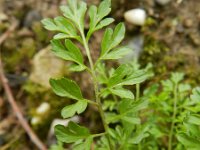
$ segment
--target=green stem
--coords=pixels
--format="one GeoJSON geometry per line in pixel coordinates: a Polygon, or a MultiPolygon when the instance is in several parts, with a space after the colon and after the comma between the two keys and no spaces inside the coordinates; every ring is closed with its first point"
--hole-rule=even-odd
{"type": "MultiPolygon", "coordinates": [[[[140,97],[140,83],[137,83],[136,86],[136,101],[138,101],[140,97]]],[[[141,141],[138,145],[138,150],[139,150],[143,149],[141,147],[141,141]]],[[[139,128],[138,124],[137,127],[138,128],[139,128]]]]}
{"type": "MultiPolygon", "coordinates": [[[[99,111],[103,124],[104,128],[106,133],[108,134],[108,132],[109,128],[107,122],[106,124],[106,120],[103,109],[102,108],[101,99],[100,101],[99,92],[100,90],[99,89],[97,80],[95,71],[94,66],[90,52],[89,46],[88,45],[88,41],[87,43],[86,38],[82,30],[80,30],[81,36],[83,40],[83,44],[86,51],[86,52],[89,62],[91,70],[92,79],[94,84],[94,88],[96,101],[98,103],[98,107],[99,111]]],[[[107,134],[108,142],[109,140],[110,149],[112,150],[112,148],[109,136],[107,134]]]]}
{"type": "Polygon", "coordinates": [[[140,84],[138,84],[140,83],[136,84],[136,101],[138,101],[140,96],[140,84]]]}
{"type": "Polygon", "coordinates": [[[174,95],[173,111],[172,121],[171,126],[169,137],[168,148],[168,150],[172,150],[172,146],[173,136],[174,129],[176,116],[177,110],[177,84],[175,84],[174,95]]]}
{"type": "Polygon", "coordinates": [[[105,132],[103,133],[93,134],[92,136],[93,138],[105,135],[106,133],[105,132]]]}
{"type": "Polygon", "coordinates": [[[91,100],[85,99],[83,100],[86,100],[88,103],[98,106],[100,105],[98,103],[91,100]]]}

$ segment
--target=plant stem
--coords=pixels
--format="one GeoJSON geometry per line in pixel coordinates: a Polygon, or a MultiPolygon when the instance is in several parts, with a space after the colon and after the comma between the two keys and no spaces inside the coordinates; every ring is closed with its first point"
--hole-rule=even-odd
{"type": "Polygon", "coordinates": [[[138,101],[140,96],[140,84],[138,84],[140,83],[136,84],[136,101],[138,101]]]}
{"type": "Polygon", "coordinates": [[[173,113],[171,127],[169,136],[168,149],[168,150],[172,150],[172,144],[173,138],[173,134],[175,122],[177,110],[177,82],[175,85],[174,94],[174,98],[173,109],[173,113]]]}
{"type": "Polygon", "coordinates": [[[103,133],[93,134],[92,136],[93,138],[105,135],[106,133],[105,132],[103,133]]]}
{"type": "MultiPolygon", "coordinates": [[[[140,97],[140,84],[138,82],[136,85],[136,101],[138,101],[140,97]]],[[[138,150],[139,150],[143,149],[141,147],[141,143],[142,142],[138,143],[138,150]]],[[[138,128],[139,128],[138,124],[137,127],[138,128]]]]}
{"type": "Polygon", "coordinates": [[[88,103],[98,106],[100,105],[98,103],[91,100],[85,99],[83,100],[86,100],[88,103]]]}
{"type": "MultiPolygon", "coordinates": [[[[99,111],[103,124],[104,128],[106,133],[108,134],[108,132],[109,128],[107,123],[106,122],[104,111],[103,112],[101,101],[99,95],[99,91],[98,82],[97,80],[94,66],[90,52],[89,46],[88,45],[88,41],[87,43],[86,38],[82,30],[80,30],[81,36],[83,40],[83,44],[86,51],[86,52],[89,62],[91,70],[92,79],[94,84],[94,89],[96,101],[98,103],[98,107],[99,111]]],[[[109,140],[110,149],[112,150],[112,148],[109,136],[107,134],[108,142],[109,140]]]]}

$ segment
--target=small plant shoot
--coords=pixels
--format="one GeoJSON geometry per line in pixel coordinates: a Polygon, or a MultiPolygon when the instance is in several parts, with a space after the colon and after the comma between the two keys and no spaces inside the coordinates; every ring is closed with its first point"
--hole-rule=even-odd
{"type": "Polygon", "coordinates": [[[85,112],[89,104],[96,108],[101,119],[104,129],[102,133],[92,133],[90,129],[75,122],[70,121],[67,126],[59,125],[55,126],[55,134],[59,143],[51,147],[52,150],[63,150],[65,146],[74,150],[155,150],[163,149],[174,150],[172,149],[180,150],[187,149],[192,150],[196,150],[200,149],[200,129],[199,131],[200,119],[199,113],[200,111],[200,89],[196,88],[192,90],[192,94],[190,97],[191,85],[181,83],[184,75],[181,73],[173,73],[170,79],[162,81],[161,84],[153,84],[141,93],[140,87],[141,83],[153,76],[151,64],[142,69],[136,63],[132,62],[120,65],[114,68],[110,68],[106,65],[107,61],[116,60],[124,57],[133,50],[121,43],[125,36],[125,27],[124,23],[118,23],[114,28],[106,27],[114,22],[114,19],[107,17],[111,10],[111,0],[104,0],[97,6],[93,5],[89,6],[83,1],[75,0],[68,0],[66,6],[60,6],[60,10],[63,15],[52,19],[48,18],[42,20],[42,23],[46,29],[56,33],[51,41],[52,50],[55,55],[61,59],[71,62],[70,71],[79,72],[87,71],[93,83],[93,88],[91,92],[94,98],[88,99],[84,97],[78,84],[71,79],[65,77],[53,79],[55,78],[50,78],[50,84],[55,94],[61,97],[65,97],[71,99],[73,103],[62,108],[61,115],[65,120],[85,112]],[[90,45],[92,41],[91,39],[94,33],[99,30],[105,30],[99,46],[99,56],[95,61],[91,55],[92,50],[90,45]],[[89,19],[89,26],[87,32],[85,30],[87,16],[89,19]],[[77,43],[81,44],[83,46],[77,46],[77,43]],[[88,59],[84,60],[84,54],[88,59]]]}

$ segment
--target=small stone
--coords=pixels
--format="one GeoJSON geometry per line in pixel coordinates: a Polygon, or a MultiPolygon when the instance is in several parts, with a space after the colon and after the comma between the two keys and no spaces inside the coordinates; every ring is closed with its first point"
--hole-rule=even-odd
{"type": "Polygon", "coordinates": [[[163,6],[169,3],[171,0],[155,0],[158,4],[163,5],[163,6]]]}
{"type": "Polygon", "coordinates": [[[190,19],[186,19],[185,21],[184,19],[184,26],[188,28],[192,27],[193,23],[194,22],[190,19]]]}
{"type": "Polygon", "coordinates": [[[50,109],[50,107],[49,103],[45,102],[43,102],[36,110],[37,114],[41,114],[40,115],[47,113],[50,109]]]}
{"type": "Polygon", "coordinates": [[[31,120],[31,124],[33,125],[37,125],[41,122],[41,118],[37,116],[35,118],[34,116],[31,120]]]}
{"type": "Polygon", "coordinates": [[[0,12],[0,22],[8,20],[8,16],[5,14],[0,12]]]}
{"type": "Polygon", "coordinates": [[[128,48],[129,46],[133,51],[131,52],[127,55],[120,59],[119,61],[121,64],[126,63],[133,62],[131,61],[138,60],[143,50],[144,42],[144,36],[140,35],[136,35],[138,36],[135,36],[129,40],[128,44],[128,48]]]}
{"type": "Polygon", "coordinates": [[[31,27],[32,26],[34,22],[38,22],[42,19],[41,15],[38,11],[34,10],[32,10],[28,12],[25,18],[24,23],[23,23],[25,27],[31,27]]]}
{"type": "Polygon", "coordinates": [[[49,138],[53,136],[54,134],[54,129],[56,125],[60,125],[67,126],[70,121],[76,122],[76,123],[80,122],[80,120],[79,116],[73,116],[72,118],[66,119],[55,119],[52,121],[48,135],[49,138]]]}
{"type": "Polygon", "coordinates": [[[33,82],[43,86],[44,87],[48,89],[50,88],[49,81],[50,78],[54,77],[60,77],[64,76],[67,72],[67,64],[64,60],[60,59],[56,56],[55,56],[51,50],[51,47],[48,47],[41,50],[34,56],[33,61],[33,70],[30,75],[30,80],[33,82]]]}
{"type": "Polygon", "coordinates": [[[140,8],[135,8],[137,9],[127,10],[129,11],[125,12],[124,17],[126,21],[131,23],[135,25],[141,26],[144,25],[146,18],[146,14],[145,10],[144,10],[140,8]]]}

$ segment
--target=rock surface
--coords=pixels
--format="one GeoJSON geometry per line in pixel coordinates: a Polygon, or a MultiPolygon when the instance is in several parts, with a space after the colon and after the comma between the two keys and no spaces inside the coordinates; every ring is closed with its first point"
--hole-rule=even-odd
{"type": "Polygon", "coordinates": [[[66,62],[60,59],[53,54],[50,49],[52,48],[48,47],[47,47],[38,52],[34,57],[33,62],[33,70],[30,76],[30,80],[47,88],[50,88],[49,81],[50,78],[57,77],[61,77],[64,75],[66,68],[66,62]]]}

